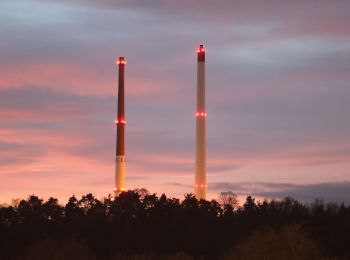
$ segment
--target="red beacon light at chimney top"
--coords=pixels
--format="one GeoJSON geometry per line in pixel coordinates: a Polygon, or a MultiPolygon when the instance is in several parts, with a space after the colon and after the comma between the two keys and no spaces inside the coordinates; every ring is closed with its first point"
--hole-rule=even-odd
{"type": "Polygon", "coordinates": [[[126,62],[124,58],[119,58],[116,63],[118,64],[116,65],[120,65],[121,64],[126,65],[126,62]]]}
{"type": "Polygon", "coordinates": [[[204,45],[200,45],[200,46],[197,50],[198,53],[204,52],[207,50],[202,46],[204,45]]]}

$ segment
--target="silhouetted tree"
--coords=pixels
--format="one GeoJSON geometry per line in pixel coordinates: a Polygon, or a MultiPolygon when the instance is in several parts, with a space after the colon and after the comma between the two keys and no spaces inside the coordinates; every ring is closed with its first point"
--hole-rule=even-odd
{"type": "Polygon", "coordinates": [[[46,218],[43,209],[43,200],[38,198],[37,196],[32,195],[26,200],[21,200],[19,203],[18,207],[18,211],[19,221],[22,223],[35,224],[39,224],[45,222],[46,218]]]}
{"type": "Polygon", "coordinates": [[[218,201],[223,209],[228,205],[233,209],[237,208],[239,204],[238,202],[237,195],[231,191],[224,191],[226,192],[221,192],[219,195],[218,201]]]}
{"type": "Polygon", "coordinates": [[[84,213],[82,208],[80,208],[79,202],[74,195],[73,197],[69,198],[68,202],[65,207],[64,211],[65,215],[65,220],[70,224],[75,224],[79,222],[81,220],[84,213]]]}
{"type": "Polygon", "coordinates": [[[145,197],[146,196],[150,194],[148,190],[145,188],[137,188],[133,190],[134,192],[139,194],[142,201],[145,197]]]}
{"type": "Polygon", "coordinates": [[[139,256],[148,259],[176,259],[175,257],[203,259],[221,259],[230,249],[234,248],[227,256],[234,256],[238,259],[254,259],[254,253],[263,256],[275,257],[278,251],[280,258],[306,256],[310,259],[321,256],[330,257],[350,258],[350,250],[348,236],[350,232],[350,207],[343,204],[327,203],[317,200],[308,207],[292,198],[285,198],[281,200],[267,200],[256,202],[253,197],[248,196],[243,206],[237,208],[234,193],[223,193],[220,203],[214,200],[197,200],[193,194],[186,194],[184,199],[170,198],[163,194],[159,197],[142,188],[130,191],[125,191],[115,198],[110,195],[99,200],[91,194],[87,194],[78,199],[73,195],[63,208],[54,197],[45,201],[33,195],[24,200],[18,200],[10,205],[1,205],[0,210],[0,259],[26,258],[31,259],[46,259],[58,250],[57,257],[66,258],[73,257],[77,259],[84,258],[111,259],[119,255],[123,259],[134,259],[139,256]]]}
{"type": "Polygon", "coordinates": [[[45,217],[48,221],[53,222],[59,222],[62,218],[64,215],[64,211],[63,207],[58,204],[58,200],[55,198],[50,197],[43,205],[43,209],[45,217]]]}
{"type": "Polygon", "coordinates": [[[243,206],[244,212],[246,214],[250,214],[256,212],[257,208],[257,205],[255,203],[255,199],[250,196],[249,195],[246,199],[246,201],[243,206]]]}

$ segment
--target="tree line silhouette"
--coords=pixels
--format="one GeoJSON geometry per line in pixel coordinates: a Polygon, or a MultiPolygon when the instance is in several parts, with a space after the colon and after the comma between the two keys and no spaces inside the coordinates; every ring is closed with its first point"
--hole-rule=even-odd
{"type": "Polygon", "coordinates": [[[44,201],[33,194],[25,200],[15,201],[9,206],[0,206],[0,259],[49,259],[98,259],[258,259],[265,254],[268,259],[350,259],[350,207],[343,204],[325,203],[320,199],[309,205],[305,205],[292,198],[258,202],[249,195],[242,207],[238,206],[236,196],[231,192],[223,192],[217,201],[197,200],[193,194],[186,194],[182,201],[176,198],[168,198],[164,193],[159,197],[155,194],[150,194],[146,189],[139,189],[124,192],[115,199],[111,195],[100,200],[90,194],[77,198],[73,195],[63,207],[55,197],[44,201]]]}

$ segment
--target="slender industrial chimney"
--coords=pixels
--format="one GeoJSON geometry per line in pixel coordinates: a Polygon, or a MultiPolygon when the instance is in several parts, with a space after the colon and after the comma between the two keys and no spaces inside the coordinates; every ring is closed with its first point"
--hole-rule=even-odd
{"type": "Polygon", "coordinates": [[[206,180],[206,124],[205,120],[207,115],[205,109],[205,49],[203,45],[199,45],[201,46],[197,49],[198,64],[197,65],[197,100],[196,123],[196,140],[195,163],[195,183],[194,188],[195,192],[195,196],[198,200],[202,199],[206,199],[206,187],[207,189],[206,180]]]}
{"type": "Polygon", "coordinates": [[[125,107],[124,103],[125,99],[124,88],[124,73],[126,62],[123,56],[118,58],[117,63],[119,69],[118,76],[118,113],[115,122],[117,126],[116,154],[115,182],[115,186],[114,191],[115,197],[119,196],[119,194],[125,190],[125,127],[126,123],[125,116],[125,107]]]}

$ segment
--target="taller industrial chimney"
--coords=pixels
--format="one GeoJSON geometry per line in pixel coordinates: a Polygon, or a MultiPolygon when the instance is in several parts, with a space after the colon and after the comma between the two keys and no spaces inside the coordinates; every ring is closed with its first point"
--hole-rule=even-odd
{"type": "Polygon", "coordinates": [[[206,123],[205,100],[205,49],[203,45],[199,45],[201,46],[197,50],[197,62],[198,60],[197,69],[197,100],[196,123],[196,140],[195,163],[195,183],[194,187],[195,191],[195,196],[198,200],[202,199],[206,199],[206,187],[207,189],[206,180],[206,123]]]}
{"type": "Polygon", "coordinates": [[[117,61],[118,69],[119,69],[118,76],[118,113],[115,122],[117,126],[116,154],[115,182],[115,186],[114,191],[115,197],[119,196],[119,194],[125,190],[125,127],[126,123],[125,116],[125,108],[124,101],[125,97],[124,90],[124,73],[126,62],[124,57],[120,57],[117,61]]]}

